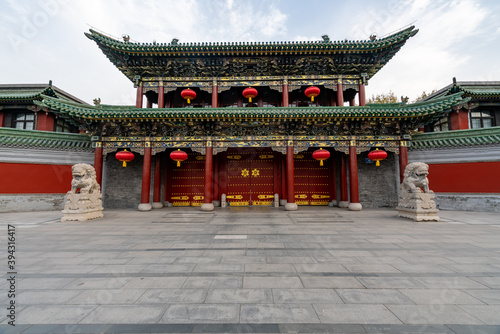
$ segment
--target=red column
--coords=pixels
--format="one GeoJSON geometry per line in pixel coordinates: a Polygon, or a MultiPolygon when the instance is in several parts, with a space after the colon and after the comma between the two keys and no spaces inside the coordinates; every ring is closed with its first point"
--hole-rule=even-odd
{"type": "Polygon", "coordinates": [[[214,206],[220,206],[219,184],[219,154],[214,156],[213,161],[214,159],[214,167],[213,192],[213,198],[214,206]]]}
{"type": "Polygon", "coordinates": [[[355,140],[352,140],[349,149],[349,173],[350,177],[349,181],[350,189],[350,202],[348,206],[349,210],[355,211],[359,211],[363,208],[359,201],[358,175],[356,145],[355,140]]]}
{"type": "Polygon", "coordinates": [[[152,108],[152,104],[153,104],[151,100],[148,98],[147,99],[147,108],[152,108]]]}
{"type": "Polygon", "coordinates": [[[340,156],[340,191],[341,189],[339,207],[343,208],[347,208],[349,204],[348,199],[347,178],[347,161],[345,153],[341,153],[340,156]]]}
{"type": "Polygon", "coordinates": [[[136,102],[136,108],[142,108],[143,104],[143,87],[141,81],[137,87],[136,102]]]}
{"type": "Polygon", "coordinates": [[[337,205],[337,197],[336,176],[336,152],[332,152],[331,157],[330,168],[330,189],[331,195],[330,200],[333,206],[337,205]]]}
{"type": "Polygon", "coordinates": [[[158,108],[163,108],[165,107],[165,103],[164,88],[163,82],[160,81],[159,83],[158,96],[158,108]]]}
{"type": "Polygon", "coordinates": [[[152,208],[158,209],[163,207],[164,206],[162,201],[161,200],[161,166],[162,168],[161,159],[161,155],[156,153],[155,158],[155,167],[154,178],[153,199],[152,208]]]}
{"type": "Polygon", "coordinates": [[[366,106],[366,101],[365,84],[363,83],[361,83],[358,85],[359,89],[359,106],[366,106]]]}
{"type": "Polygon", "coordinates": [[[201,210],[206,211],[211,211],[215,208],[212,202],[213,182],[213,148],[211,144],[206,146],[205,165],[204,188],[204,201],[201,207],[201,210]]]}
{"type": "Polygon", "coordinates": [[[282,107],[288,107],[289,105],[289,96],[288,85],[288,81],[289,80],[285,79],[283,80],[282,103],[282,107]]]}
{"type": "Polygon", "coordinates": [[[452,130],[460,130],[469,129],[468,112],[465,108],[450,112],[451,131],[452,130]]]}
{"type": "Polygon", "coordinates": [[[399,149],[400,149],[399,159],[400,177],[400,183],[402,183],[404,178],[404,172],[408,163],[407,145],[407,141],[402,141],[401,140],[399,149]]]}
{"type": "Polygon", "coordinates": [[[294,183],[294,154],[293,141],[289,140],[287,147],[286,162],[287,190],[287,202],[285,205],[285,210],[290,211],[294,211],[298,208],[295,202],[294,183]]]}
{"type": "Polygon", "coordinates": [[[340,78],[338,79],[337,88],[337,106],[343,106],[344,102],[343,91],[342,79],[340,78]]]}
{"type": "Polygon", "coordinates": [[[141,197],[141,201],[138,207],[138,211],[150,211],[152,207],[150,203],[150,199],[151,165],[151,157],[152,152],[151,147],[145,147],[144,150],[143,171],[142,180],[141,197]]]}
{"type": "Polygon", "coordinates": [[[164,175],[165,182],[164,189],[165,187],[164,201],[166,206],[170,202],[171,186],[171,174],[172,176],[171,169],[172,162],[167,153],[166,157],[165,176],[164,175]]]}
{"type": "Polygon", "coordinates": [[[285,155],[281,155],[281,186],[282,196],[280,200],[280,205],[285,205],[287,201],[287,190],[286,171],[286,157],[285,155]]]}
{"type": "Polygon", "coordinates": [[[355,106],[355,99],[353,98],[349,100],[349,106],[355,106]]]}
{"type": "Polygon", "coordinates": [[[1,110],[2,107],[0,107],[0,123],[0,127],[4,127],[5,125],[5,112],[1,110]]]}
{"type": "Polygon", "coordinates": [[[45,131],[54,131],[54,127],[55,119],[54,115],[44,111],[41,111],[37,113],[37,115],[36,130],[45,131]]]}
{"type": "Polygon", "coordinates": [[[98,184],[102,187],[102,182],[103,162],[103,152],[102,143],[97,141],[95,149],[94,162],[94,167],[96,174],[96,180],[98,184]]]}
{"type": "Polygon", "coordinates": [[[212,90],[212,108],[217,108],[218,106],[218,88],[217,81],[215,80],[213,81],[212,90]]]}

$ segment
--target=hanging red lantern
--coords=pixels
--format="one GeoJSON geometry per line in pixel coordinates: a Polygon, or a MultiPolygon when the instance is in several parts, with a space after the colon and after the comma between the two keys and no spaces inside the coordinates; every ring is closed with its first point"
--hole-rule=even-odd
{"type": "Polygon", "coordinates": [[[252,103],[252,98],[255,98],[258,94],[257,90],[256,89],[252,87],[249,87],[244,89],[242,94],[243,94],[244,97],[249,99],[249,103],[252,103]]]}
{"type": "Polygon", "coordinates": [[[311,98],[311,101],[314,102],[314,97],[318,96],[320,92],[320,90],[318,87],[314,86],[309,86],[305,91],[305,93],[306,97],[311,98]]]}
{"type": "Polygon", "coordinates": [[[185,99],[186,99],[188,104],[190,103],[190,100],[194,100],[196,97],[197,96],[195,91],[192,90],[188,88],[186,89],[184,89],[181,93],[181,97],[185,99]]]}
{"type": "Polygon", "coordinates": [[[383,150],[379,150],[377,147],[376,150],[369,152],[368,157],[371,160],[376,162],[376,166],[380,166],[380,161],[383,160],[387,158],[387,152],[383,150]]]}
{"type": "Polygon", "coordinates": [[[135,157],[133,153],[126,150],[125,148],[125,150],[117,152],[115,155],[116,159],[122,162],[123,162],[122,166],[125,167],[127,166],[127,162],[133,161],[135,157]]]}
{"type": "Polygon", "coordinates": [[[188,157],[187,153],[179,149],[176,151],[172,151],[170,155],[171,159],[177,162],[177,167],[180,167],[180,163],[181,161],[185,161],[188,157]]]}
{"type": "Polygon", "coordinates": [[[323,160],[325,160],[329,158],[330,157],[330,153],[328,150],[324,150],[321,148],[315,151],[314,151],[312,155],[315,160],[319,160],[320,162],[320,166],[323,166],[323,160]]]}

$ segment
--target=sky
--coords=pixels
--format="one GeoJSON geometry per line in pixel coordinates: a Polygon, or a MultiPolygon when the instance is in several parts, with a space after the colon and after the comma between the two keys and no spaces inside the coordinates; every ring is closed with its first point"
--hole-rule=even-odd
{"type": "Polygon", "coordinates": [[[91,27],[119,39],[124,34],[129,35],[132,41],[148,43],[167,43],[176,37],[182,42],[255,42],[321,40],[322,35],[327,34],[331,40],[367,40],[372,33],[382,37],[413,24],[420,30],[370,81],[366,89],[368,97],[392,91],[398,96],[408,96],[411,102],[423,92],[441,88],[451,83],[454,76],[460,81],[500,81],[500,0],[355,0],[347,1],[325,0],[145,0],[0,0],[0,84],[48,83],[51,79],[54,85],[89,103],[98,96],[104,104],[135,105],[135,90],[132,83],[107,59],[94,42],[83,36],[91,27]]]}

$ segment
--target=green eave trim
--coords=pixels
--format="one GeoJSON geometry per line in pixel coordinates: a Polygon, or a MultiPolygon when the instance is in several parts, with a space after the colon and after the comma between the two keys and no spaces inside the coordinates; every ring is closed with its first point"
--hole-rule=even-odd
{"type": "Polygon", "coordinates": [[[57,95],[53,89],[50,86],[46,88],[36,91],[32,89],[25,89],[27,90],[19,89],[10,91],[8,90],[0,91],[0,102],[8,102],[12,103],[27,102],[32,102],[36,100],[41,101],[44,96],[48,96],[57,97],[57,95]]]}
{"type": "Polygon", "coordinates": [[[131,106],[116,106],[102,105],[98,107],[73,103],[50,97],[44,97],[43,101],[35,103],[48,108],[54,112],[68,118],[92,120],[121,119],[149,119],[153,120],[158,119],[215,118],[226,118],[230,117],[245,118],[330,118],[390,118],[433,117],[449,110],[454,106],[467,101],[461,98],[461,92],[427,102],[418,103],[401,106],[387,105],[382,104],[376,105],[352,107],[326,107],[248,108],[138,108],[131,106]]]}
{"type": "Polygon", "coordinates": [[[421,150],[439,148],[462,147],[487,145],[500,144],[500,127],[491,127],[491,128],[460,130],[441,132],[420,133],[412,136],[412,143],[411,150],[421,150]]]}
{"type": "Polygon", "coordinates": [[[90,136],[82,134],[64,133],[53,132],[33,130],[24,130],[0,127],[0,146],[9,147],[36,148],[61,150],[92,151],[90,136]]]}
{"type": "Polygon", "coordinates": [[[120,52],[133,54],[150,56],[155,55],[180,55],[184,56],[188,55],[206,56],[221,55],[226,56],[237,55],[243,52],[248,52],[260,55],[267,52],[284,54],[298,52],[303,52],[315,54],[319,52],[369,52],[392,46],[397,43],[404,42],[409,38],[415,35],[418,31],[413,25],[396,33],[380,39],[357,41],[322,41],[300,42],[271,42],[231,43],[227,42],[207,43],[137,43],[120,41],[91,29],[89,33],[85,33],[86,36],[104,48],[112,49],[120,52]]]}

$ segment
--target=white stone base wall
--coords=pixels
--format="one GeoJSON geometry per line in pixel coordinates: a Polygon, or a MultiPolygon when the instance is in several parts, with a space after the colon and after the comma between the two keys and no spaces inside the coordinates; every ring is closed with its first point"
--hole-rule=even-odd
{"type": "Polygon", "coordinates": [[[477,211],[496,212],[500,212],[500,194],[469,194],[447,193],[436,193],[436,200],[439,210],[477,211]]]}
{"type": "Polygon", "coordinates": [[[65,194],[0,194],[0,212],[15,212],[38,211],[63,210],[64,206],[64,200],[65,194]]]}

